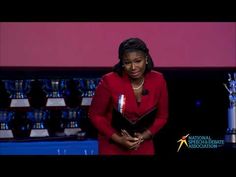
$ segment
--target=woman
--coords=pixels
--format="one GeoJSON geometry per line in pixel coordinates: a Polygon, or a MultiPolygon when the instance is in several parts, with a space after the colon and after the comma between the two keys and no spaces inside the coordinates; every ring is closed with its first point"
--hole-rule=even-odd
{"type": "Polygon", "coordinates": [[[98,85],[89,110],[89,117],[92,123],[98,130],[99,150],[99,154],[104,155],[154,155],[155,151],[154,144],[152,139],[154,134],[155,134],[166,124],[168,116],[168,93],[165,79],[161,73],[153,70],[153,62],[146,45],[140,38],[129,38],[121,43],[119,47],[119,63],[114,66],[114,71],[104,75],[98,85]]]}

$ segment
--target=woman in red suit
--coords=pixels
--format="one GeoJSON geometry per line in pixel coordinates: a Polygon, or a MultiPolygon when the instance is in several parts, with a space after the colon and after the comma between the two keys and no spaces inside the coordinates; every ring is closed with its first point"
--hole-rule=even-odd
{"type": "Polygon", "coordinates": [[[99,150],[99,154],[104,155],[154,155],[155,152],[152,137],[166,124],[168,116],[168,95],[166,81],[161,73],[153,70],[153,62],[146,45],[140,38],[129,38],[121,43],[119,47],[119,63],[114,66],[114,71],[104,75],[98,85],[89,110],[89,117],[92,123],[98,129],[99,150]]]}

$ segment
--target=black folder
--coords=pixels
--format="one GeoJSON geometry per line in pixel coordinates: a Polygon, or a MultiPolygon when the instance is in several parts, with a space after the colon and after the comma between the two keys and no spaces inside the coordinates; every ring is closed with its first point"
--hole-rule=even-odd
{"type": "Polygon", "coordinates": [[[112,120],[111,124],[113,128],[117,130],[119,132],[123,129],[127,131],[133,137],[135,132],[140,132],[140,133],[144,131],[150,127],[154,121],[157,113],[157,108],[154,108],[149,111],[134,121],[129,120],[129,119],[124,116],[119,112],[115,109],[113,108],[112,116],[112,120]]]}

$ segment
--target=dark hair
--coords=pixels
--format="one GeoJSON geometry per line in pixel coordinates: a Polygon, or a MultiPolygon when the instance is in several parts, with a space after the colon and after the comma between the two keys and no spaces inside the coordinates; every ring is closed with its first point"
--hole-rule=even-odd
{"type": "Polygon", "coordinates": [[[148,64],[146,66],[145,73],[150,72],[154,66],[153,61],[149,53],[149,50],[146,45],[141,39],[137,38],[130,38],[125,40],[120,44],[118,52],[119,62],[113,67],[113,71],[117,73],[121,76],[122,76],[123,72],[123,66],[122,68],[123,63],[122,62],[123,56],[125,52],[137,51],[141,51],[147,56],[147,60],[148,64]]]}

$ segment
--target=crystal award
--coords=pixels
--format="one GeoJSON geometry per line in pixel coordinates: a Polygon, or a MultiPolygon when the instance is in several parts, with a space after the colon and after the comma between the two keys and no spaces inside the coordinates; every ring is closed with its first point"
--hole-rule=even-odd
{"type": "Polygon", "coordinates": [[[66,81],[63,79],[51,79],[47,80],[45,79],[43,80],[44,86],[44,90],[46,91],[47,95],[46,94],[47,99],[46,106],[49,107],[62,106],[66,106],[64,96],[64,91],[66,87],[66,81]]]}
{"type": "Polygon", "coordinates": [[[28,107],[30,106],[29,101],[27,95],[30,89],[30,84],[31,80],[4,80],[5,84],[5,87],[7,91],[10,95],[11,103],[10,102],[10,107],[28,107]]]}
{"type": "Polygon", "coordinates": [[[14,118],[14,112],[10,111],[0,111],[0,138],[12,138],[14,137],[13,133],[11,129],[11,122],[14,118]]]}
{"type": "Polygon", "coordinates": [[[92,97],[94,96],[96,87],[99,82],[99,79],[95,78],[90,78],[85,79],[80,79],[76,80],[78,83],[78,88],[82,93],[81,98],[82,96],[81,105],[82,106],[90,106],[92,101],[92,97]]]}
{"type": "Polygon", "coordinates": [[[80,123],[82,116],[82,109],[81,109],[75,108],[77,109],[71,109],[63,110],[62,113],[62,117],[64,124],[64,133],[68,136],[73,135],[77,135],[78,133],[82,131],[82,129],[80,127],[80,123]]]}
{"type": "Polygon", "coordinates": [[[49,118],[49,112],[46,110],[38,110],[36,109],[32,111],[28,111],[26,114],[28,115],[25,117],[31,121],[32,129],[31,127],[30,137],[45,137],[49,136],[48,130],[47,127],[47,122],[49,118]]]}

